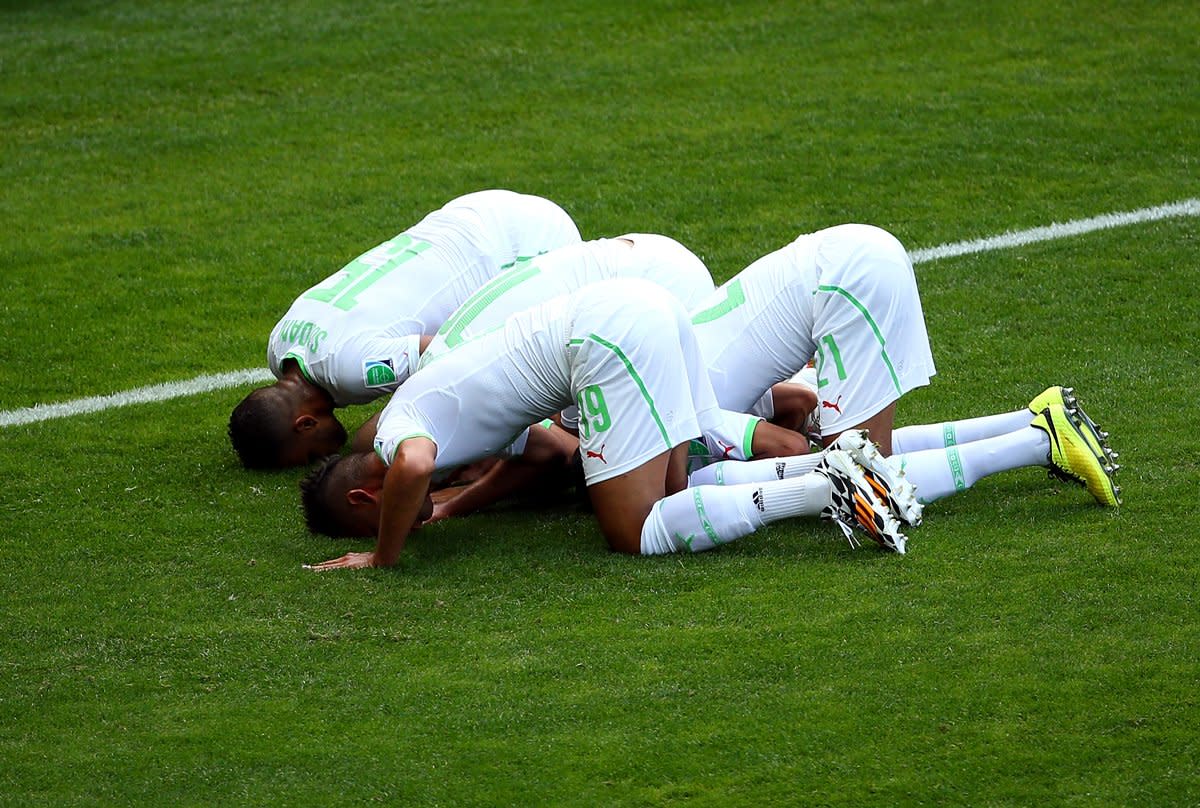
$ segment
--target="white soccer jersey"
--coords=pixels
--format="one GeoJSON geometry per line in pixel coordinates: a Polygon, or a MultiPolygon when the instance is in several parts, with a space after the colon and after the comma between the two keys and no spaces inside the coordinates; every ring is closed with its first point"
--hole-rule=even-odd
{"type": "Polygon", "coordinates": [[[306,378],[329,393],[337,406],[368,402],[395,389],[417,367],[419,335],[434,333],[454,310],[485,282],[516,262],[580,240],[576,225],[558,205],[546,199],[502,190],[489,190],[458,197],[394,238],[365,253],[299,297],[273,330],[268,345],[268,365],[278,378],[287,359],[295,360],[306,378]]]}
{"type": "Polygon", "coordinates": [[[889,233],[873,226],[848,224],[803,235],[790,244],[758,260],[715,291],[712,296],[693,311],[692,322],[709,367],[714,390],[722,407],[749,412],[772,385],[790,378],[816,357],[822,434],[834,434],[866,420],[911,389],[926,384],[935,371],[913,269],[904,247],[889,233]]]}
{"type": "Polygon", "coordinates": [[[499,328],[457,346],[401,385],[380,415],[374,446],[381,458],[390,465],[401,442],[417,436],[429,437],[437,446],[436,469],[445,471],[504,450],[528,425],[575,403],[581,408],[580,449],[589,485],[633,469],[659,454],[700,435],[702,426],[720,413],[685,309],[661,287],[636,278],[597,283],[512,316],[499,328]]]}
{"type": "Polygon", "coordinates": [[[499,326],[511,315],[596,282],[619,278],[639,278],[659,284],[678,299],[688,311],[712,293],[714,286],[710,273],[700,259],[683,245],[667,236],[651,234],[628,234],[612,239],[600,239],[562,247],[506,270],[481,287],[446,320],[422,356],[422,367],[461,343],[499,326]]]}

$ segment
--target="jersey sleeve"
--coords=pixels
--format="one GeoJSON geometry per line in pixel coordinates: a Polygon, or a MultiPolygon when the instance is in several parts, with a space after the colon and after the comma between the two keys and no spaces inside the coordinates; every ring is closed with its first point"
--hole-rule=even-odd
{"type": "Polygon", "coordinates": [[[391,466],[400,445],[406,440],[418,437],[424,437],[436,442],[426,425],[409,410],[396,408],[389,404],[380,416],[376,435],[373,442],[373,449],[386,465],[391,466]]]}
{"type": "Polygon", "coordinates": [[[400,337],[386,337],[374,336],[354,338],[338,348],[333,372],[329,381],[329,390],[338,406],[367,403],[392,392],[416,370],[419,357],[419,334],[400,337]]]}

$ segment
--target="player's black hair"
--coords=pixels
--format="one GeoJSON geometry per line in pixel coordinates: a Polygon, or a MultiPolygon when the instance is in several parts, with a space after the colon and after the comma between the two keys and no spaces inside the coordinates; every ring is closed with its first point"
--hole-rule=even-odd
{"type": "Polygon", "coordinates": [[[233,409],[228,426],[228,433],[232,446],[245,468],[259,470],[283,468],[281,447],[287,439],[288,425],[280,418],[278,409],[271,404],[268,394],[264,392],[270,388],[260,388],[247,396],[233,409]]]}
{"type": "Polygon", "coordinates": [[[319,462],[299,483],[302,504],[307,528],[314,534],[320,534],[332,537],[341,537],[350,534],[342,519],[343,511],[338,507],[341,502],[340,494],[335,483],[340,475],[336,472],[346,458],[337,454],[328,456],[319,462]]]}

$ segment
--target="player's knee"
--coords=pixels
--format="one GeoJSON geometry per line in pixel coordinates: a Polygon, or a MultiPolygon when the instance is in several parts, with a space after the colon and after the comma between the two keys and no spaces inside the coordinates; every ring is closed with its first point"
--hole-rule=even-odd
{"type": "Polygon", "coordinates": [[[810,448],[807,439],[797,432],[768,422],[762,422],[756,427],[752,440],[752,454],[756,458],[784,457],[805,454],[809,452],[810,448]]]}
{"type": "Polygon", "coordinates": [[[642,554],[642,531],[630,525],[623,524],[618,527],[612,527],[603,531],[608,544],[612,551],[633,555],[642,554]]]}

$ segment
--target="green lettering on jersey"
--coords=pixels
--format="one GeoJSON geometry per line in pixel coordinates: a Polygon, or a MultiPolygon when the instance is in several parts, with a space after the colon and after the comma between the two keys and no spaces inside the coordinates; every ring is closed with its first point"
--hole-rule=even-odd
{"type": "Polygon", "coordinates": [[[847,376],[834,336],[830,334],[818,341],[818,351],[816,357],[816,365],[818,389],[824,388],[831,381],[824,376],[824,370],[826,362],[826,353],[822,343],[829,348],[829,354],[833,359],[839,380],[845,380],[847,376]]]}
{"type": "Polygon", "coordinates": [[[301,344],[314,353],[319,350],[320,341],[328,334],[312,321],[288,320],[282,323],[278,330],[278,338],[281,343],[301,344]]]}
{"type": "Polygon", "coordinates": [[[343,268],[344,276],[335,284],[327,288],[312,289],[303,298],[328,303],[344,311],[348,311],[358,304],[358,296],[393,270],[432,246],[430,243],[412,238],[406,234],[402,234],[363,254],[343,268]]]}

